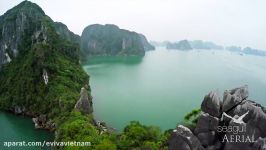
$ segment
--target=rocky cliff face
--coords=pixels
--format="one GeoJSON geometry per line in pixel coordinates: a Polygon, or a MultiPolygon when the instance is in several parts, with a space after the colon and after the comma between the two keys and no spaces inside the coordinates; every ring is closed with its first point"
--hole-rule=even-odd
{"type": "MultiPolygon", "coordinates": [[[[17,57],[22,48],[28,46],[23,44],[27,43],[31,45],[37,42],[47,42],[48,38],[47,35],[48,29],[45,24],[45,20],[49,20],[49,22],[54,22],[47,16],[46,16],[42,9],[37,5],[28,1],[24,1],[12,9],[6,12],[5,14],[1,16],[0,23],[0,28],[1,32],[0,37],[0,69],[2,65],[10,62],[17,57]]],[[[67,26],[59,22],[55,22],[51,25],[55,27],[56,32],[62,37],[72,42],[79,44],[80,37],[72,32],[68,30],[67,26]]]]}
{"type": "Polygon", "coordinates": [[[84,86],[82,89],[81,87],[80,98],[77,102],[75,106],[75,109],[77,109],[82,112],[86,114],[89,114],[93,112],[92,102],[92,98],[89,94],[88,96],[88,92],[86,88],[85,90],[84,86]]]}
{"type": "Polygon", "coordinates": [[[11,111],[17,114],[24,114],[35,117],[35,121],[42,127],[47,127],[46,121],[52,126],[51,119],[60,118],[60,114],[66,114],[73,109],[79,96],[79,91],[81,87],[88,83],[88,75],[84,72],[79,63],[79,45],[69,40],[71,36],[66,36],[71,34],[67,31],[65,26],[61,29],[56,28],[54,22],[47,16],[45,14],[40,7],[35,4],[28,1],[24,1],[8,11],[2,16],[0,18],[0,28],[1,32],[0,37],[0,64],[1,68],[0,73],[0,108],[11,111]]]}
{"type": "Polygon", "coordinates": [[[248,90],[247,86],[240,87],[230,90],[224,91],[223,101],[220,101],[217,91],[213,91],[206,95],[202,103],[201,108],[203,112],[199,117],[195,128],[191,130],[183,126],[179,126],[174,130],[172,131],[171,136],[168,142],[169,144],[169,149],[192,150],[253,150],[262,150],[266,148],[266,109],[260,105],[251,100],[248,100],[248,90]]]}
{"type": "Polygon", "coordinates": [[[147,41],[144,35],[141,35],[135,32],[131,32],[126,30],[120,29],[117,26],[108,24],[104,25],[95,24],[89,26],[84,29],[81,38],[81,50],[83,54],[88,56],[89,55],[143,55],[145,54],[145,50],[149,50],[154,49],[147,41]]]}
{"type": "Polygon", "coordinates": [[[64,24],[60,22],[55,22],[55,27],[57,34],[58,34],[65,39],[72,42],[79,44],[80,42],[80,36],[76,34],[69,30],[67,26],[64,24]]]}
{"type": "Polygon", "coordinates": [[[192,50],[192,48],[190,44],[187,40],[181,40],[183,41],[179,41],[178,43],[171,43],[169,42],[166,46],[167,49],[171,49],[184,50],[192,50]]]}
{"type": "Polygon", "coordinates": [[[141,41],[145,51],[155,50],[155,47],[149,43],[145,36],[143,34],[139,34],[141,41]]]}
{"type": "Polygon", "coordinates": [[[34,40],[34,38],[45,38],[43,32],[45,32],[45,27],[40,24],[38,24],[40,18],[44,17],[45,15],[41,8],[34,4],[26,1],[24,1],[12,9],[8,11],[3,15],[1,16],[0,23],[0,28],[1,32],[0,37],[0,67],[4,64],[5,64],[11,61],[18,55],[20,46],[22,46],[26,36],[32,36],[29,40],[34,40]]]}

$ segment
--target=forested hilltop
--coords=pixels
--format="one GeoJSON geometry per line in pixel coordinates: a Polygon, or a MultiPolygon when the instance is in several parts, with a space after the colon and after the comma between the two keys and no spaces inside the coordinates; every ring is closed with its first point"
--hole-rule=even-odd
{"type": "Polygon", "coordinates": [[[141,56],[145,55],[145,51],[151,50],[155,50],[153,46],[149,44],[145,36],[141,34],[122,29],[115,25],[109,24],[103,25],[97,24],[93,24],[95,25],[90,25],[85,28],[82,33],[81,38],[81,50],[82,54],[86,56],[97,55],[106,56],[104,55],[109,55],[113,56],[122,55],[126,56],[131,55],[136,55],[141,56]]]}
{"type": "MultiPolygon", "coordinates": [[[[83,70],[79,63],[79,45],[62,37],[57,34],[54,22],[46,15],[40,7],[35,4],[28,1],[24,1],[1,16],[0,22],[1,38],[0,36],[1,52],[1,56],[0,91],[0,108],[19,114],[25,114],[30,116],[43,118],[39,122],[41,127],[52,129],[55,127],[55,123],[58,123],[66,117],[73,108],[78,98],[81,87],[87,85],[89,81],[89,77],[83,70]]],[[[89,90],[89,86],[85,87],[89,90]]]]}

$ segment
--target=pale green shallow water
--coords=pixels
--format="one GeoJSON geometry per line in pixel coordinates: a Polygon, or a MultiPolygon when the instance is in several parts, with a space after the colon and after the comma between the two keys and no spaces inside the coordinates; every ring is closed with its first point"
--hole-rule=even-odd
{"type": "Polygon", "coordinates": [[[212,90],[218,89],[221,96],[224,90],[247,84],[249,84],[250,98],[266,106],[266,57],[246,55],[242,56],[236,53],[225,51],[195,50],[187,52],[174,50],[169,51],[164,48],[157,48],[156,51],[147,52],[144,58],[136,57],[96,57],[92,58],[83,66],[90,76],[90,83],[92,91],[94,107],[94,115],[97,119],[105,121],[108,125],[120,130],[132,120],[138,120],[147,125],[155,125],[161,127],[163,130],[175,127],[177,123],[183,120],[183,116],[194,108],[199,108],[202,100],[207,93],[212,90]]]}
{"type": "MultiPolygon", "coordinates": [[[[19,149],[33,150],[40,149],[40,147],[32,146],[34,147],[6,147],[4,146],[4,142],[23,142],[21,141],[30,142],[38,142],[49,141],[53,141],[54,135],[53,133],[43,130],[38,130],[34,128],[34,124],[33,123],[29,117],[17,116],[6,112],[0,111],[0,150],[7,150],[5,149],[12,150],[21,150],[19,149]]],[[[50,149],[48,148],[42,148],[45,149],[50,149]]]]}

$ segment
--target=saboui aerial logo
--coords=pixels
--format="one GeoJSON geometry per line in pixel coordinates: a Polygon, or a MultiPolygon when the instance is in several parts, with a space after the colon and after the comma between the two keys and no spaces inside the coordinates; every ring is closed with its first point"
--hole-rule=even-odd
{"type": "Polygon", "coordinates": [[[222,138],[222,142],[233,143],[248,143],[255,142],[254,137],[254,133],[251,137],[248,133],[247,135],[247,128],[246,124],[243,120],[243,119],[247,114],[248,116],[249,111],[247,112],[241,116],[237,118],[232,117],[228,115],[224,112],[222,117],[223,119],[221,120],[224,120],[224,117],[231,119],[231,120],[228,126],[224,125],[225,126],[218,126],[217,128],[217,132],[220,133],[224,133],[223,137],[222,138]]]}

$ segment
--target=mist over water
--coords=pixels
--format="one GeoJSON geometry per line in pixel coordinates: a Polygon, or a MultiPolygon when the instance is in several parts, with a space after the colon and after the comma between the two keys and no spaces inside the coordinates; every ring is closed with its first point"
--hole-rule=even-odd
{"type": "Polygon", "coordinates": [[[162,47],[157,47],[156,51],[147,52],[144,57],[93,57],[83,66],[90,76],[90,83],[92,91],[94,108],[94,116],[99,120],[104,121],[109,125],[121,131],[123,127],[133,120],[137,120],[147,125],[155,125],[164,129],[174,128],[178,122],[182,122],[185,114],[196,108],[199,108],[205,95],[212,90],[219,90],[221,98],[224,90],[233,88],[247,84],[249,87],[250,94],[249,99],[253,99],[265,106],[266,104],[265,98],[266,94],[265,90],[266,86],[266,57],[246,55],[242,56],[236,53],[232,53],[227,51],[205,50],[182,51],[174,50],[167,50],[162,47]]]}

